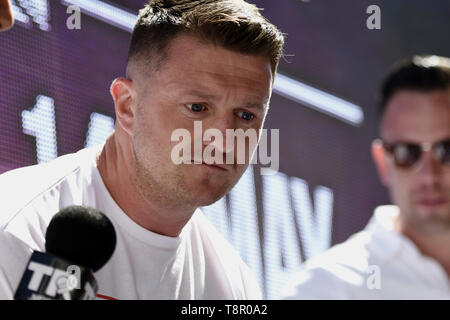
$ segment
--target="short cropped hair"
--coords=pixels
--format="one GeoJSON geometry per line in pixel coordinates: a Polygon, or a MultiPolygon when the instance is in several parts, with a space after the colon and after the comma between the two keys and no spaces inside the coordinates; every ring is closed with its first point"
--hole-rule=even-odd
{"type": "Polygon", "coordinates": [[[276,73],[279,61],[283,54],[284,36],[277,28],[261,15],[257,7],[242,0],[152,0],[140,11],[132,35],[128,56],[128,63],[136,58],[145,62],[145,64],[152,67],[145,72],[155,71],[164,61],[170,41],[179,35],[184,34],[192,35],[208,43],[221,46],[230,50],[249,55],[265,56],[271,61],[272,74],[276,73]]]}
{"type": "Polygon", "coordinates": [[[411,90],[425,92],[437,90],[447,90],[450,86],[450,58],[433,55],[416,55],[401,61],[395,65],[384,81],[381,88],[381,94],[379,106],[379,114],[382,118],[389,100],[399,91],[404,90],[411,90]]]}

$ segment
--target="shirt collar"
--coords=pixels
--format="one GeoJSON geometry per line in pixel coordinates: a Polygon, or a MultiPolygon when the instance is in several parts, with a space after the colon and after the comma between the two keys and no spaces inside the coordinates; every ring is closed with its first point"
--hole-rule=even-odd
{"type": "Polygon", "coordinates": [[[411,241],[404,236],[400,234],[395,230],[394,225],[395,218],[399,215],[399,207],[392,205],[384,205],[376,208],[373,215],[368,224],[365,230],[366,230],[374,240],[369,243],[373,250],[380,254],[380,257],[384,260],[393,257],[406,243],[411,242],[409,245],[414,245],[411,241]]]}

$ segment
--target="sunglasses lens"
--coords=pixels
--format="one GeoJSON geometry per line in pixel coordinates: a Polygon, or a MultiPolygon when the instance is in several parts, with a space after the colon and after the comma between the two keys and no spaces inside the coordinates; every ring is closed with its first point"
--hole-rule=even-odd
{"type": "Polygon", "coordinates": [[[393,146],[393,150],[392,151],[396,165],[400,167],[409,167],[415,164],[419,159],[421,155],[421,150],[420,146],[412,144],[399,143],[399,144],[393,146]]]}
{"type": "Polygon", "coordinates": [[[450,164],[450,140],[449,140],[436,144],[435,148],[435,152],[436,158],[445,164],[450,164]]]}

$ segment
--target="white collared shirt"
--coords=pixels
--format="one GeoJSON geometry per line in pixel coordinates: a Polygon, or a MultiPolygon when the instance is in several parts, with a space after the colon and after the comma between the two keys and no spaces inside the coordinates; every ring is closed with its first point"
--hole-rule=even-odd
{"type": "Polygon", "coordinates": [[[435,260],[422,254],[411,240],[394,230],[394,219],[398,213],[398,206],[379,206],[364,230],[352,236],[346,241],[333,247],[322,254],[314,257],[302,265],[301,270],[291,278],[283,293],[285,299],[450,299],[450,281],[443,267],[435,260]]]}

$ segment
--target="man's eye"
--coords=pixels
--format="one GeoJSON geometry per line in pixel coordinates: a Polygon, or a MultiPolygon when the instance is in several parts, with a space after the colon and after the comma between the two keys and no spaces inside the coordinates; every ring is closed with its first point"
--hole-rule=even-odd
{"type": "Polygon", "coordinates": [[[240,118],[246,121],[250,121],[254,119],[255,117],[255,115],[249,112],[244,111],[240,111],[237,113],[240,118]]]}
{"type": "Polygon", "coordinates": [[[204,111],[207,108],[204,105],[196,103],[188,103],[190,104],[186,104],[187,108],[191,110],[192,111],[197,113],[198,112],[204,111]]]}

